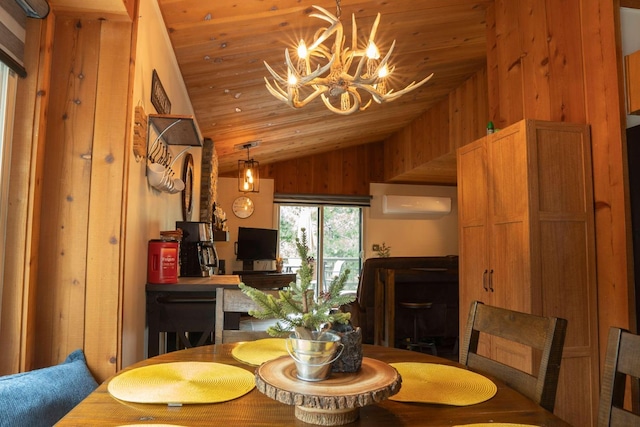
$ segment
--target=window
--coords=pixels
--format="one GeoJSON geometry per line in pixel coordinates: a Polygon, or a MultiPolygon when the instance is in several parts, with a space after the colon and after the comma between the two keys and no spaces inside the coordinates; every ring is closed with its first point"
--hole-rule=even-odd
{"type": "Polygon", "coordinates": [[[295,241],[296,237],[301,238],[301,229],[305,228],[307,235],[307,244],[314,259],[315,265],[315,279],[319,286],[325,287],[331,280],[335,276],[346,269],[350,270],[345,289],[352,292],[356,292],[361,268],[362,238],[362,207],[347,206],[309,205],[287,204],[279,206],[279,256],[283,259],[285,272],[296,272],[301,263],[296,250],[295,241]]]}
{"type": "Polygon", "coordinates": [[[4,63],[0,62],[0,238],[0,309],[2,305],[2,286],[4,274],[4,265],[6,242],[6,226],[8,206],[9,174],[11,151],[11,141],[16,93],[17,78],[16,74],[7,67],[4,63]]]}

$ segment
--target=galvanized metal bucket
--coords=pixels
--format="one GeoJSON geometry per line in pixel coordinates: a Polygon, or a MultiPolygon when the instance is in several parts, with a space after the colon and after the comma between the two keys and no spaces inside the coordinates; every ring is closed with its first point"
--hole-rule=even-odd
{"type": "Polygon", "coordinates": [[[305,381],[320,381],[326,379],[330,375],[332,363],[341,355],[344,347],[340,340],[340,336],[330,332],[314,332],[314,338],[318,338],[312,340],[296,338],[293,333],[287,341],[287,350],[295,362],[297,372],[296,377],[305,381]]]}

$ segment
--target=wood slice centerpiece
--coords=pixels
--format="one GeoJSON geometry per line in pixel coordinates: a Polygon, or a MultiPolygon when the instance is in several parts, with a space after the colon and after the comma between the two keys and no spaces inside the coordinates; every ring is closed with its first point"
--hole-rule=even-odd
{"type": "Polygon", "coordinates": [[[285,356],[263,363],[256,371],[256,385],[258,390],[267,396],[279,402],[289,405],[295,405],[295,417],[306,423],[327,426],[343,425],[358,420],[359,408],[380,402],[396,394],[401,388],[401,377],[395,369],[386,363],[375,359],[363,358],[361,369],[355,373],[332,373],[328,379],[317,382],[304,381],[297,378],[295,363],[291,357],[285,356]]]}

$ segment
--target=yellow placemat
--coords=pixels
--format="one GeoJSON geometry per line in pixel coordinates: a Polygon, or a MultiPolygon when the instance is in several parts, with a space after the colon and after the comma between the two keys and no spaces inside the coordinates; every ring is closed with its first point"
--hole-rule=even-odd
{"type": "Polygon", "coordinates": [[[525,424],[503,423],[476,423],[472,424],[468,424],[453,426],[456,427],[539,427],[536,425],[525,424]]]}
{"type": "Polygon", "coordinates": [[[178,404],[223,402],[237,398],[251,391],[256,386],[253,373],[238,367],[212,362],[175,362],[147,366],[134,369],[125,372],[113,378],[108,385],[108,392],[116,398],[124,401],[138,403],[174,403],[178,404]]]}
{"type": "Polygon", "coordinates": [[[265,362],[269,361],[288,354],[286,347],[286,339],[280,338],[267,338],[253,341],[249,341],[241,343],[232,349],[232,356],[240,361],[254,366],[258,366],[265,362]]]}
{"type": "Polygon", "coordinates": [[[391,364],[400,374],[402,378],[402,387],[397,394],[388,399],[398,401],[432,403],[460,406],[473,405],[487,400],[493,397],[497,391],[497,386],[489,379],[479,374],[463,369],[452,366],[428,363],[401,362],[391,364]]]}

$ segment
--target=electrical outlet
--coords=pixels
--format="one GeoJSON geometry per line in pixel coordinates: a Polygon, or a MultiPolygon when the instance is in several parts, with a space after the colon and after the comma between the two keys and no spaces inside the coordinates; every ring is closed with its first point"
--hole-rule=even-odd
{"type": "Polygon", "coordinates": [[[380,245],[378,244],[373,244],[372,246],[372,250],[377,252],[378,251],[380,250],[380,245]]]}

